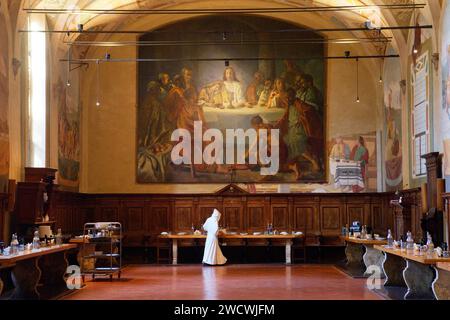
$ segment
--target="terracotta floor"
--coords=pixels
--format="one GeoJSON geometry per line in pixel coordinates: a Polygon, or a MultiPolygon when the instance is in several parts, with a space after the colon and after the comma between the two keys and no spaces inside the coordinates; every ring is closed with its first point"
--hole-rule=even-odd
{"type": "Polygon", "coordinates": [[[373,300],[381,298],[366,288],[366,279],[353,279],[331,265],[299,265],[289,266],[273,264],[246,264],[244,265],[230,265],[218,267],[203,267],[199,265],[162,266],[150,265],[132,265],[123,269],[122,279],[115,278],[112,282],[106,279],[100,279],[93,282],[88,275],[86,279],[86,286],[79,290],[64,297],[64,299],[78,299],[85,300],[98,299],[113,300],[117,299],[146,300],[156,299],[161,300],[197,300],[206,299],[235,300],[258,299],[262,300],[293,299],[320,299],[357,300],[364,299],[373,300]]]}

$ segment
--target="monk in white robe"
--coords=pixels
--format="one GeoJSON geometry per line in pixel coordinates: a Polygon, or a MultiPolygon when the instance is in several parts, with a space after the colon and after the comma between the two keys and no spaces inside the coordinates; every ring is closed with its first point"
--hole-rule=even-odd
{"type": "Polygon", "coordinates": [[[202,228],[207,232],[207,236],[205,246],[203,259],[203,263],[210,265],[222,265],[226,263],[227,259],[223,255],[219,245],[218,239],[219,227],[218,223],[222,214],[216,209],[214,209],[212,216],[207,219],[202,228]]]}

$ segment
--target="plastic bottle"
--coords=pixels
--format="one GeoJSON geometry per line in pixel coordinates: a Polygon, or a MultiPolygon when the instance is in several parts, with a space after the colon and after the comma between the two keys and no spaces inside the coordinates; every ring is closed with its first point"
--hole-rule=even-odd
{"type": "Polygon", "coordinates": [[[361,235],[360,233],[361,239],[366,239],[367,234],[366,227],[365,225],[364,225],[361,230],[361,235]]]}
{"type": "Polygon", "coordinates": [[[32,244],[32,249],[35,250],[41,249],[40,248],[40,244],[39,233],[40,232],[36,231],[35,230],[32,244]]]}
{"type": "Polygon", "coordinates": [[[433,244],[432,238],[429,232],[427,232],[427,244],[426,242],[427,247],[427,251],[428,253],[432,253],[434,250],[434,242],[433,244]]]}
{"type": "Polygon", "coordinates": [[[408,253],[412,254],[414,251],[414,241],[412,237],[412,234],[409,230],[407,233],[407,241],[406,239],[407,244],[406,249],[408,253]]]}
{"type": "Polygon", "coordinates": [[[394,240],[390,229],[388,229],[387,240],[387,247],[392,248],[393,248],[394,240]]]}
{"type": "Polygon", "coordinates": [[[10,246],[10,255],[13,255],[18,254],[18,248],[19,244],[17,236],[17,234],[13,234],[10,246]]]}
{"type": "Polygon", "coordinates": [[[62,245],[62,235],[61,228],[59,228],[57,233],[55,237],[55,241],[56,245],[62,245]]]}

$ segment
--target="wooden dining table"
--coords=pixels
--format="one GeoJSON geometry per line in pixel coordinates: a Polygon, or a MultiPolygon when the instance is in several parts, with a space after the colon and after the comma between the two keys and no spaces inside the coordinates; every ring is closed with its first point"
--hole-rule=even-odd
{"type": "Polygon", "coordinates": [[[65,275],[68,267],[67,252],[76,248],[76,244],[62,244],[30,251],[25,251],[19,254],[4,256],[0,256],[0,267],[11,269],[11,278],[14,285],[14,290],[8,299],[46,299],[55,297],[68,289],[65,279],[65,275]]]}
{"type": "MultiPolygon", "coordinates": [[[[280,240],[284,241],[285,245],[285,263],[289,265],[292,263],[291,254],[291,250],[294,239],[300,239],[304,237],[304,233],[290,234],[238,234],[220,234],[218,239],[236,239],[245,240],[246,245],[248,245],[248,240],[268,240],[270,244],[272,240],[280,240]]],[[[206,239],[206,235],[200,234],[201,235],[193,234],[162,234],[157,237],[160,239],[169,239],[172,243],[172,264],[177,266],[178,262],[178,240],[206,239]]]]}
{"type": "Polygon", "coordinates": [[[345,241],[346,245],[345,251],[347,263],[345,267],[347,272],[353,277],[370,277],[373,273],[373,266],[377,267],[381,271],[380,276],[384,279],[384,275],[382,271],[382,265],[384,258],[383,253],[373,247],[376,245],[385,245],[388,241],[384,239],[364,239],[346,236],[340,236],[341,240],[345,241]]]}
{"type": "Polygon", "coordinates": [[[377,245],[373,247],[386,255],[383,264],[383,268],[386,278],[384,285],[385,288],[404,288],[403,299],[425,299],[450,300],[450,258],[439,257],[435,252],[431,253],[418,253],[417,251],[409,252],[403,249],[394,248],[377,245]]]}

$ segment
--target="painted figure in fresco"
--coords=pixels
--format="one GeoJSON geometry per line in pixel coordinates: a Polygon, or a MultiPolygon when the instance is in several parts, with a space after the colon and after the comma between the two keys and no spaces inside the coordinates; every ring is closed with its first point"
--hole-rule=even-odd
{"type": "MultiPolygon", "coordinates": [[[[446,87],[446,109],[447,113],[449,116],[450,118],[450,62],[448,62],[448,71],[446,87]]],[[[450,60],[450,45],[448,48],[448,56],[450,60]]]]}
{"type": "Polygon", "coordinates": [[[252,106],[258,104],[259,98],[264,88],[264,83],[263,85],[264,78],[262,73],[258,71],[254,73],[254,74],[252,82],[248,85],[246,92],[246,99],[248,104],[252,106]]]}
{"type": "Polygon", "coordinates": [[[166,126],[168,117],[167,110],[163,105],[162,100],[161,84],[155,81],[150,81],[147,88],[148,95],[141,114],[142,120],[146,121],[145,125],[146,131],[145,137],[143,143],[144,147],[155,145],[155,144],[168,141],[170,133],[166,126]]]}
{"type": "Polygon", "coordinates": [[[241,107],[245,105],[245,99],[242,90],[242,85],[238,80],[235,73],[234,69],[231,67],[226,67],[223,74],[223,83],[224,85],[222,93],[224,105],[227,108],[236,108],[241,107]]]}
{"type": "Polygon", "coordinates": [[[202,120],[205,125],[203,110],[197,103],[197,91],[194,84],[192,70],[189,68],[183,68],[181,72],[181,76],[175,76],[172,89],[169,92],[164,102],[164,104],[170,115],[169,120],[171,120],[175,128],[183,128],[189,130],[192,134],[194,130],[194,121],[202,120]]]}
{"type": "MultiPolygon", "coordinates": [[[[287,99],[288,107],[282,118],[279,121],[276,127],[280,128],[280,135],[287,148],[287,156],[286,163],[291,164],[300,162],[303,157],[311,163],[313,172],[320,170],[322,160],[318,151],[322,152],[323,140],[322,129],[322,125],[320,121],[315,115],[315,111],[311,112],[314,108],[304,103],[296,98],[295,90],[291,87],[287,92],[287,99]]],[[[300,178],[299,172],[296,179],[300,178]]],[[[281,164],[281,155],[280,162],[281,164]]]]}
{"type": "Polygon", "coordinates": [[[160,86],[160,100],[163,101],[172,87],[173,86],[171,82],[170,77],[168,73],[161,73],[158,75],[158,79],[160,86]]]}
{"type": "Polygon", "coordinates": [[[399,130],[402,130],[399,128],[397,128],[396,122],[393,115],[394,111],[393,106],[393,90],[391,86],[388,90],[387,95],[385,100],[386,106],[386,132],[387,130],[386,139],[386,158],[385,162],[387,183],[394,186],[399,184],[401,180],[402,166],[402,157],[400,147],[399,130]]]}
{"type": "Polygon", "coordinates": [[[222,92],[224,91],[224,85],[222,81],[216,81],[203,87],[200,91],[198,101],[198,106],[210,107],[214,107],[224,109],[222,92]]]}
{"type": "Polygon", "coordinates": [[[318,112],[322,112],[322,99],[320,91],[317,87],[314,86],[314,80],[312,76],[308,74],[303,74],[305,75],[299,76],[298,82],[300,82],[299,87],[301,88],[297,92],[297,98],[306,103],[314,107],[318,112]]]}
{"type": "MultiPolygon", "coordinates": [[[[369,160],[369,153],[367,148],[366,148],[364,139],[361,135],[357,141],[357,143],[353,148],[351,152],[350,157],[351,160],[360,162],[361,170],[362,177],[364,182],[366,181],[367,172],[367,168],[369,160]]],[[[363,191],[361,187],[354,185],[356,186],[352,186],[353,193],[354,192],[358,192],[363,191]]]]}
{"type": "MultiPolygon", "coordinates": [[[[280,165],[279,172],[293,172],[295,175],[295,179],[298,180],[302,177],[301,176],[299,164],[295,161],[290,161],[288,158],[288,148],[285,142],[284,142],[281,133],[278,141],[272,141],[271,136],[270,129],[282,129],[274,125],[266,124],[260,116],[256,116],[251,119],[251,127],[256,130],[257,134],[257,139],[254,144],[249,147],[246,158],[248,159],[250,153],[254,153],[258,161],[258,165],[250,165],[247,167],[258,169],[260,166],[257,150],[257,146],[259,145],[261,137],[260,133],[260,129],[267,130],[266,142],[267,144],[267,150],[271,150],[273,144],[278,145],[279,149],[279,163],[280,165]]],[[[267,176],[264,178],[268,178],[267,176]]]]}
{"type": "Polygon", "coordinates": [[[274,82],[274,86],[273,90],[272,90],[267,103],[267,107],[270,108],[280,108],[287,109],[288,107],[288,97],[285,88],[284,80],[281,78],[277,78],[274,82]]]}
{"type": "Polygon", "coordinates": [[[287,88],[294,88],[295,86],[296,78],[304,73],[302,71],[293,60],[284,60],[283,62],[285,70],[280,76],[284,81],[286,89],[287,88]]]}
{"type": "Polygon", "coordinates": [[[266,107],[268,103],[269,98],[272,90],[272,81],[268,79],[264,81],[264,86],[259,96],[258,102],[258,106],[262,106],[266,107]]]}
{"type": "Polygon", "coordinates": [[[350,158],[350,147],[344,142],[342,137],[338,136],[340,137],[336,137],[336,142],[333,146],[330,152],[330,158],[334,160],[349,160],[350,158]]]}

